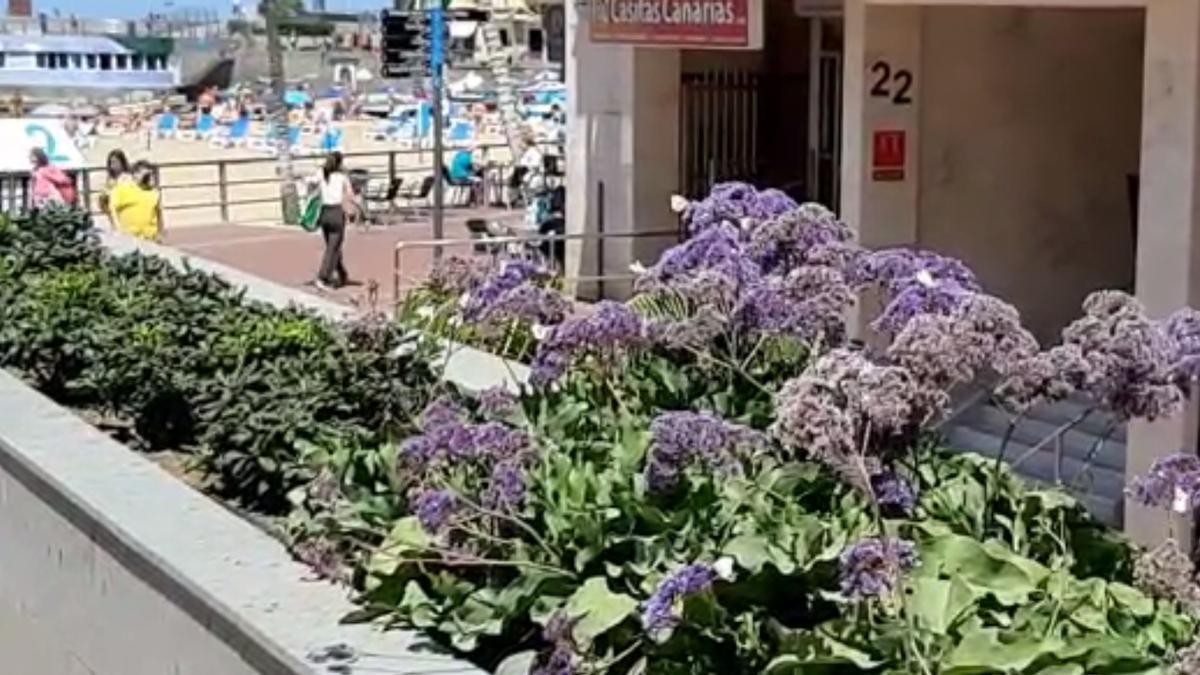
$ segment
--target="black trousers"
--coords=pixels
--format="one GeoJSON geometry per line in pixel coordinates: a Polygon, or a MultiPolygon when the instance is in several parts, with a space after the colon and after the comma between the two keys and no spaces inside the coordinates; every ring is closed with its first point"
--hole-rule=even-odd
{"type": "Polygon", "coordinates": [[[343,260],[343,249],[346,227],[346,217],[342,207],[326,205],[322,207],[319,221],[325,243],[325,248],[318,273],[318,279],[327,284],[337,286],[344,285],[348,280],[348,276],[343,260]]]}

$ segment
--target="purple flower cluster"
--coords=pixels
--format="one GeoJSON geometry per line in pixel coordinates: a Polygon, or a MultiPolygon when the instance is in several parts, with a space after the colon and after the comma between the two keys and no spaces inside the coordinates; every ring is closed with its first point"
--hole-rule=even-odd
{"type": "Polygon", "coordinates": [[[759,221],[796,209],[797,203],[779,190],[769,189],[760,191],[748,184],[739,182],[728,182],[715,185],[708,196],[701,200],[689,204],[682,216],[687,225],[689,232],[694,235],[699,234],[712,227],[727,224],[737,225],[744,219],[759,221]]]}
{"type": "Polygon", "coordinates": [[[880,472],[871,477],[870,481],[873,497],[884,514],[890,517],[911,517],[915,510],[917,502],[917,492],[913,485],[900,476],[892,472],[880,472]]]}
{"type": "Polygon", "coordinates": [[[630,308],[620,303],[606,301],[598,304],[590,314],[569,320],[553,328],[547,338],[540,343],[533,362],[530,382],[538,386],[549,385],[564,376],[569,368],[578,361],[589,356],[597,360],[603,368],[617,367],[625,355],[650,346],[651,332],[646,322],[630,308]]]}
{"type": "Polygon", "coordinates": [[[835,349],[815,360],[800,376],[785,383],[776,398],[776,419],[770,431],[786,447],[802,453],[824,464],[850,484],[870,495],[870,477],[879,471],[880,458],[872,454],[877,445],[871,441],[903,432],[922,416],[923,391],[904,368],[874,364],[859,353],[845,349],[835,349]]]}
{"type": "Polygon", "coordinates": [[[670,412],[658,416],[651,425],[652,438],[645,473],[650,490],[667,491],[676,486],[687,467],[698,463],[709,470],[721,473],[734,472],[740,470],[739,460],[743,453],[763,445],[766,439],[753,429],[732,423],[707,413],[685,412],[670,412]]]}
{"type": "Polygon", "coordinates": [[[551,646],[549,653],[542,656],[539,663],[533,670],[531,675],[576,675],[579,671],[578,667],[581,660],[573,635],[574,626],[577,620],[573,620],[565,614],[559,612],[549,620],[543,631],[543,637],[551,646]]]}
{"type": "Polygon", "coordinates": [[[1091,294],[1084,302],[1084,316],[1074,322],[1063,331],[1063,343],[1077,348],[1085,366],[1081,376],[1080,388],[1102,407],[1122,419],[1142,418],[1152,420],[1173,415],[1182,406],[1182,394],[1175,382],[1172,366],[1178,359],[1175,343],[1161,324],[1148,318],[1140,304],[1128,294],[1117,291],[1102,291],[1091,294]]]}
{"type": "Polygon", "coordinates": [[[408,439],[401,447],[402,476],[412,484],[414,510],[422,523],[431,533],[440,531],[458,503],[455,492],[445,489],[445,485],[456,485],[463,495],[477,491],[487,508],[499,511],[517,511],[525,502],[527,469],[534,456],[533,442],[526,433],[497,422],[471,423],[464,412],[442,398],[431,403],[422,416],[422,434],[408,439]]]}
{"type": "Polygon", "coordinates": [[[1182,386],[1200,378],[1200,311],[1190,308],[1183,308],[1169,316],[1164,325],[1164,330],[1173,343],[1174,350],[1172,356],[1172,374],[1182,386]]]}
{"type": "Polygon", "coordinates": [[[839,561],[839,570],[841,593],[854,600],[866,600],[891,595],[900,585],[903,575],[915,567],[918,561],[914,543],[894,537],[875,537],[862,540],[842,550],[839,561]]]}
{"type": "Polygon", "coordinates": [[[765,272],[771,273],[790,270],[805,265],[824,264],[843,272],[862,253],[860,248],[848,244],[852,238],[851,230],[825,207],[814,203],[806,203],[794,209],[779,214],[754,227],[747,235],[746,250],[765,272]]]}
{"type": "Polygon", "coordinates": [[[484,281],[490,266],[488,260],[481,258],[466,258],[458,256],[451,256],[435,262],[431,271],[428,282],[429,287],[435,291],[454,296],[459,296],[468,293],[484,281]]]}
{"type": "Polygon", "coordinates": [[[571,310],[571,303],[559,293],[542,285],[551,277],[549,270],[530,261],[522,259],[504,260],[493,273],[488,275],[467,294],[463,309],[463,315],[466,320],[479,324],[494,326],[515,320],[544,325],[556,324],[564,320],[571,310]]]}
{"type": "Polygon", "coordinates": [[[484,417],[495,418],[504,418],[516,411],[518,406],[518,400],[509,390],[502,386],[497,386],[485,390],[480,393],[477,400],[480,412],[484,417]]]}
{"type": "Polygon", "coordinates": [[[880,250],[861,256],[850,276],[858,287],[881,287],[886,293],[887,305],[872,326],[878,330],[896,334],[914,317],[927,314],[949,314],[956,310],[980,288],[974,274],[960,261],[931,252],[897,248],[880,250]]]}
{"type": "Polygon", "coordinates": [[[844,317],[854,301],[854,293],[841,273],[829,267],[805,266],[795,269],[784,277],[767,277],[742,295],[734,312],[735,326],[750,335],[784,335],[808,341],[819,341],[825,344],[840,344],[845,338],[844,317]]]}
{"type": "Polygon", "coordinates": [[[669,575],[661,582],[654,593],[644,604],[642,610],[642,622],[644,630],[652,637],[661,637],[677,626],[682,621],[682,609],[680,605],[686,597],[709,590],[718,575],[711,565],[703,564],[693,564],[684,567],[669,575]]]}
{"type": "Polygon", "coordinates": [[[1179,453],[1160,458],[1154,462],[1146,475],[1134,479],[1131,483],[1128,493],[1131,498],[1143,505],[1185,513],[1193,510],[1200,502],[1200,458],[1193,455],[1179,453]]]}
{"type": "Polygon", "coordinates": [[[448,526],[451,518],[459,506],[455,495],[451,490],[442,490],[428,490],[420,494],[415,501],[414,507],[418,520],[425,531],[434,534],[440,533],[448,526]]]}
{"type": "Polygon", "coordinates": [[[646,271],[636,282],[636,290],[643,292],[666,289],[696,303],[715,304],[724,308],[730,308],[742,289],[757,282],[763,276],[759,266],[745,254],[738,230],[728,224],[706,229],[690,239],[665,251],[657,263],[646,271]]]}
{"type": "Polygon", "coordinates": [[[310,568],[317,578],[340,582],[347,580],[349,575],[345,557],[335,541],[322,537],[302,541],[294,547],[294,552],[298,560],[310,568]]]}

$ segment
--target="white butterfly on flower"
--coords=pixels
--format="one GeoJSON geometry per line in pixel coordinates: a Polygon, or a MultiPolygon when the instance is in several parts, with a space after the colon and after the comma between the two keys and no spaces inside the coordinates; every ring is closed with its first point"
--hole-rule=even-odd
{"type": "Polygon", "coordinates": [[[636,275],[641,275],[645,273],[647,269],[641,262],[636,260],[629,265],[630,272],[636,275]]]}
{"type": "Polygon", "coordinates": [[[670,198],[670,207],[673,213],[681,213],[688,208],[691,203],[688,199],[680,195],[672,195],[670,198]]]}

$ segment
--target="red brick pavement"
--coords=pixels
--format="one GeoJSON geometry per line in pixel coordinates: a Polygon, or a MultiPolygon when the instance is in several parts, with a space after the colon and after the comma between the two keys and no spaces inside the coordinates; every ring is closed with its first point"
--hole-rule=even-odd
{"type": "MultiPolygon", "coordinates": [[[[323,241],[320,233],[307,233],[300,229],[275,226],[215,225],[183,227],[167,231],[164,243],[195,255],[226,264],[282,284],[317,293],[311,285],[323,250],[323,241]]],[[[380,308],[393,302],[393,271],[394,249],[398,242],[431,239],[431,224],[425,220],[363,229],[352,226],[348,233],[344,251],[346,265],[354,284],[325,295],[339,301],[348,302],[364,297],[370,281],[378,282],[380,308]]],[[[447,214],[445,228],[446,238],[467,239],[465,220],[479,216],[490,220],[521,218],[521,212],[498,210],[475,211],[457,210],[447,214]]],[[[409,287],[428,272],[432,258],[431,248],[406,250],[401,257],[403,277],[409,287]]],[[[464,243],[446,249],[448,254],[469,252],[471,245],[464,243]]]]}

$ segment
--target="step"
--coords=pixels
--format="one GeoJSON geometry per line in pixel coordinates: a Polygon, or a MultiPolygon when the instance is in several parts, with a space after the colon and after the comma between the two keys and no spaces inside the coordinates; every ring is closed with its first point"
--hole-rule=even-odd
{"type": "MultiPolygon", "coordinates": [[[[969,427],[978,431],[985,432],[1002,439],[1007,430],[1011,418],[1007,413],[994,406],[982,404],[964,413],[951,425],[969,427]]],[[[1013,433],[1013,440],[1031,447],[1056,432],[1070,418],[1059,418],[1051,422],[1038,418],[1024,418],[1017,425],[1013,433]]],[[[1125,442],[1114,432],[1099,449],[1093,460],[1095,464],[1123,473],[1125,466],[1125,442]]],[[[1100,437],[1081,427],[1076,427],[1062,434],[1066,454],[1081,461],[1092,451],[1100,437]]]]}
{"type": "MultiPolygon", "coordinates": [[[[996,457],[1001,443],[999,436],[965,427],[955,427],[946,433],[946,445],[952,449],[970,451],[988,457],[996,457]]],[[[1115,502],[1123,501],[1125,474],[1100,465],[1092,465],[1090,469],[1091,480],[1090,489],[1079,496],[1093,495],[1115,502]]],[[[1018,474],[1048,484],[1054,484],[1054,466],[1055,460],[1053,448],[1045,448],[1022,460],[1021,464],[1014,468],[1018,474]]],[[[1062,480],[1069,487],[1084,466],[1080,460],[1065,454],[1062,461],[1062,480]]],[[[1006,461],[1011,463],[1024,455],[1030,446],[1017,442],[1011,442],[1006,453],[1006,461]]],[[[1085,479],[1079,483],[1086,488],[1089,482],[1085,479]]]]}

